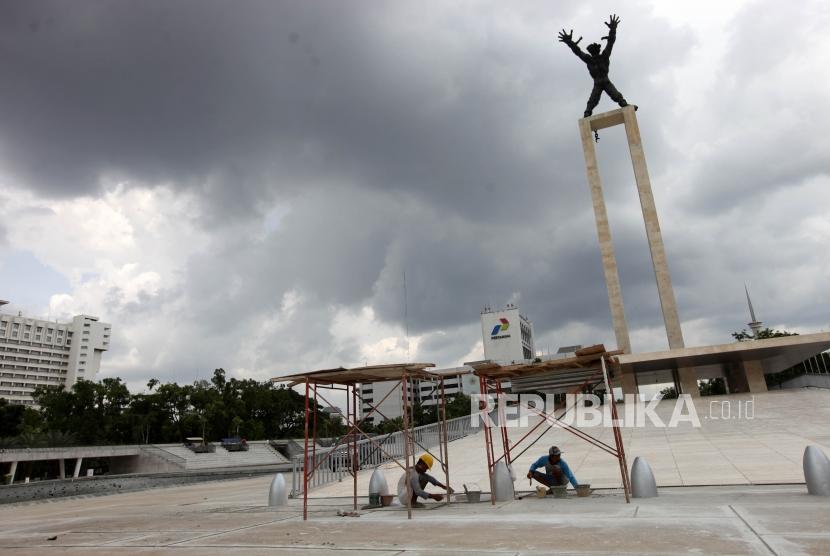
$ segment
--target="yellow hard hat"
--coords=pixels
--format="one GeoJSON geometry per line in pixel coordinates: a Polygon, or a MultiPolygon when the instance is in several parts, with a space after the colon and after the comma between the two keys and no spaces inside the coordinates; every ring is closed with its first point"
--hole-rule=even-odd
{"type": "Polygon", "coordinates": [[[427,467],[430,470],[433,465],[434,461],[432,456],[428,454],[423,454],[419,459],[424,462],[424,463],[427,467]]]}

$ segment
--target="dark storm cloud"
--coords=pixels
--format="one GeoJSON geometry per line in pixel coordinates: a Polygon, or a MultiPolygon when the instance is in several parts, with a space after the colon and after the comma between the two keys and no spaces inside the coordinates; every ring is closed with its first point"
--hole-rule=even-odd
{"type": "Polygon", "coordinates": [[[751,211],[756,209],[758,199],[777,190],[796,187],[813,178],[830,175],[830,142],[825,135],[811,132],[830,125],[830,115],[822,108],[826,103],[827,89],[815,78],[818,68],[816,37],[822,35],[830,23],[830,13],[813,2],[796,3],[786,10],[778,10],[776,1],[763,0],[749,4],[738,13],[729,29],[723,63],[715,73],[717,77],[707,95],[705,109],[717,125],[701,130],[699,144],[707,144],[710,155],[704,160],[695,160],[687,180],[696,187],[688,191],[688,202],[691,209],[704,213],[725,213],[745,206],[751,211]],[[786,33],[786,47],[779,41],[770,39],[783,31],[786,33]],[[784,76],[783,80],[771,82],[770,75],[784,76]]]}
{"type": "MultiPolygon", "coordinates": [[[[575,133],[564,139],[556,130],[565,114],[556,108],[586,96],[591,84],[582,65],[552,38],[542,43],[517,35],[477,35],[477,29],[455,29],[451,18],[432,28],[427,17],[408,25],[399,20],[411,8],[389,5],[357,10],[338,4],[307,2],[245,2],[241,5],[216,2],[83,3],[36,2],[7,5],[2,25],[6,60],[0,78],[6,85],[1,106],[4,165],[28,185],[47,195],[95,194],[101,176],[151,183],[165,182],[198,188],[211,211],[212,224],[248,215],[275,194],[315,184],[352,182],[384,189],[406,189],[473,215],[497,207],[504,217],[547,210],[531,200],[542,197],[557,178],[576,180],[580,172],[562,163],[579,155],[575,133]],[[535,127],[537,138],[528,145],[527,131],[535,127]]],[[[635,52],[649,73],[661,60],[644,52],[635,52]]],[[[550,25],[571,16],[567,7],[546,15],[550,25]]],[[[625,36],[630,48],[644,49],[632,27],[625,36]]],[[[566,211],[569,199],[559,193],[557,206],[566,211]]],[[[599,21],[592,22],[594,34],[606,30],[599,21]]],[[[498,15],[490,6],[482,21],[498,15]]],[[[619,62],[620,76],[630,63],[619,62]]],[[[564,118],[570,130],[574,117],[564,118]]]]}
{"type": "MultiPolygon", "coordinates": [[[[180,261],[181,284],[125,305],[115,317],[130,326],[154,315],[175,330],[176,341],[195,347],[185,356],[158,359],[159,373],[222,365],[237,349],[257,351],[261,368],[284,371],[357,361],[360,344],[338,345],[330,326],[337,309],[371,306],[380,321],[407,326],[428,359],[463,357],[479,337],[477,314],[483,306],[517,302],[541,335],[574,322],[609,331],[610,316],[577,125],[592,83],[583,64],[555,39],[558,29],[571,27],[588,42],[600,39],[610,6],[586,10],[581,2],[464,5],[407,3],[255,2],[151,2],[111,3],[19,2],[0,6],[0,168],[21,186],[45,197],[99,196],[103,180],[128,180],[126,187],[162,184],[196,196],[208,247],[180,261]],[[293,317],[281,312],[287,293],[302,301],[293,317]],[[267,221],[275,206],[286,208],[274,224],[267,221]],[[407,288],[404,320],[403,272],[407,288]]],[[[827,170],[826,139],[805,132],[783,147],[779,138],[804,127],[809,109],[796,109],[790,123],[765,136],[764,102],[750,94],[763,74],[752,52],[775,45],[756,45],[752,19],[736,18],[728,39],[742,55],[729,60],[716,89],[704,92],[691,114],[675,112],[684,77],[673,74],[705,40],[635,7],[623,16],[610,74],[616,84],[641,109],[638,113],[682,319],[709,318],[714,328],[737,329],[722,313],[741,311],[743,274],[763,268],[763,246],[726,240],[725,212],[737,228],[746,216],[729,211],[741,204],[748,213],[758,206],[749,193],[796,185],[827,170]],[[700,137],[691,147],[675,137],[701,128],[700,137]]],[[[621,129],[603,130],[597,147],[630,327],[660,328],[662,321],[626,143],[621,129]]],[[[124,292],[112,290],[107,305],[117,305],[124,292]]],[[[804,14],[794,8],[790,23],[799,26],[804,14]]],[[[790,103],[772,98],[789,118],[790,103]]],[[[784,64],[787,56],[775,53],[769,64],[784,64]]],[[[614,107],[605,97],[598,110],[614,107]]]]}

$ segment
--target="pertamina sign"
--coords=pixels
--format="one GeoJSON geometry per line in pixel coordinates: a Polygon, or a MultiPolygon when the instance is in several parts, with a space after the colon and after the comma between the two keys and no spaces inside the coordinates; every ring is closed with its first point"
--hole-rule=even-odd
{"type": "Polygon", "coordinates": [[[511,334],[507,334],[503,333],[508,330],[510,325],[508,319],[504,318],[499,318],[500,323],[495,325],[491,333],[491,340],[503,339],[504,338],[509,338],[511,334]]]}

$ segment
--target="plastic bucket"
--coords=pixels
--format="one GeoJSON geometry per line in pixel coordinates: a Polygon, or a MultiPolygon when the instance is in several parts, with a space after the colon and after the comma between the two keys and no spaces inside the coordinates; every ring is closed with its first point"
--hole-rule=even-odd
{"type": "Polygon", "coordinates": [[[481,491],[468,491],[466,492],[467,502],[470,503],[476,503],[480,502],[481,498],[481,491]]]}
{"type": "Polygon", "coordinates": [[[577,497],[589,497],[591,494],[590,484],[580,484],[576,489],[577,497]]]}
{"type": "Polygon", "coordinates": [[[370,493],[369,496],[369,505],[372,506],[377,506],[381,505],[380,494],[378,493],[370,493]]]}
{"type": "Polygon", "coordinates": [[[551,489],[553,493],[554,498],[568,498],[567,490],[567,486],[552,486],[551,489]]]}

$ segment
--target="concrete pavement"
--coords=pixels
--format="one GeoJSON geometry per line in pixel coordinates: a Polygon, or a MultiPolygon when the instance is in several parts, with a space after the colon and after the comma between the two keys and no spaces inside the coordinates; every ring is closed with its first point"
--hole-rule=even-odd
{"type": "MultiPolygon", "coordinates": [[[[768,393],[704,397],[693,401],[701,425],[698,429],[682,421],[676,428],[655,427],[647,418],[645,427],[624,427],[623,432],[629,467],[636,456],[644,457],[652,468],[659,486],[671,486],[803,483],[802,458],[806,445],[817,445],[830,457],[830,390],[774,390],[768,393]]],[[[579,481],[597,488],[621,488],[619,465],[615,458],[560,428],[552,428],[521,456],[516,457],[537,435],[532,435],[513,452],[514,468],[518,478],[516,488],[528,488],[528,481],[523,478],[532,461],[545,454],[551,445],[557,445],[579,481]]],[[[483,433],[477,433],[449,444],[450,483],[457,491],[466,483],[474,482],[489,491],[483,433]]],[[[352,492],[352,482],[345,480],[312,490],[313,497],[349,496],[352,492]]],[[[675,407],[675,400],[665,400],[659,403],[655,412],[665,423],[669,422],[675,407]]],[[[392,462],[382,467],[390,487],[394,489],[402,470],[392,462]]],[[[613,446],[612,430],[603,426],[582,429],[613,446]]],[[[358,493],[367,493],[371,470],[359,473],[358,493]]],[[[512,443],[519,440],[529,428],[508,428],[512,443]]],[[[500,455],[500,439],[494,434],[497,443],[496,454],[500,455]]],[[[440,480],[444,480],[442,472],[433,472],[440,480]]]]}
{"type": "MultiPolygon", "coordinates": [[[[654,427],[625,429],[629,463],[637,454],[649,459],[661,487],[659,498],[634,500],[627,505],[620,491],[616,460],[559,429],[553,429],[515,463],[519,472],[551,444],[559,444],[580,481],[611,488],[597,490],[591,498],[539,499],[532,496],[499,504],[431,503],[408,521],[401,507],[363,512],[360,517],[338,517],[336,511],[352,509],[350,480],[315,489],[310,497],[310,520],[301,519],[302,500],[290,500],[288,508],[266,508],[270,476],[93,497],[80,497],[0,506],[0,554],[12,556],[35,554],[218,554],[321,555],[352,554],[396,555],[525,554],[830,554],[830,497],[807,496],[800,464],[804,446],[815,443],[830,455],[830,391],[783,391],[759,395],[704,398],[695,402],[702,426],[665,429],[654,427]],[[722,403],[727,401],[733,412],[744,402],[755,401],[753,418],[723,418],[722,403]]],[[[482,434],[476,434],[450,444],[451,484],[460,490],[461,483],[476,481],[487,491],[482,434]]],[[[360,505],[365,504],[370,471],[359,475],[360,505]]],[[[663,401],[656,413],[667,419],[674,406],[663,401]]],[[[394,489],[399,471],[389,468],[386,479],[394,489]]],[[[518,490],[530,488],[522,477],[515,483],[518,490]]],[[[611,437],[609,429],[596,429],[601,438],[611,437]]],[[[510,438],[517,438],[525,431],[511,428],[510,438]]]]}
{"type": "Polygon", "coordinates": [[[658,498],[626,501],[620,494],[599,491],[589,498],[527,498],[496,504],[430,503],[426,509],[415,511],[411,522],[402,507],[362,512],[360,517],[337,517],[337,509],[351,509],[351,500],[339,498],[313,499],[309,521],[301,519],[301,500],[291,500],[287,508],[267,509],[268,477],[105,496],[10,505],[0,508],[0,552],[5,556],[64,554],[223,554],[316,555],[361,554],[412,556],[426,553],[431,556],[467,554],[524,555],[547,553],[578,554],[827,554],[830,550],[830,498],[808,496],[803,485],[662,488],[658,498]]]}

